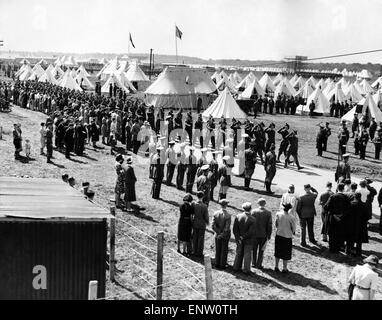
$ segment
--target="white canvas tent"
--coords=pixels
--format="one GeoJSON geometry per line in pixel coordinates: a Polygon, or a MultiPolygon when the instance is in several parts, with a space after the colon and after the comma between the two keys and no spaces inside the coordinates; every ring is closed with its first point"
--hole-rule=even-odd
{"type": "Polygon", "coordinates": [[[203,106],[206,106],[210,99],[209,95],[217,90],[216,86],[212,81],[207,71],[203,69],[191,68],[179,66],[169,66],[164,69],[155,82],[148,87],[145,92],[146,95],[145,99],[146,105],[152,105],[156,107],[172,108],[179,109],[189,108],[196,109],[198,100],[200,98],[203,106]]]}
{"type": "Polygon", "coordinates": [[[115,74],[121,83],[131,92],[136,92],[137,90],[134,86],[127,78],[125,75],[125,73],[117,73],[115,74]]]}
{"type": "Polygon", "coordinates": [[[254,81],[255,78],[257,80],[253,73],[251,72],[245,76],[242,80],[235,88],[239,90],[240,88],[245,89],[254,81]]]}
{"type": "Polygon", "coordinates": [[[238,84],[242,81],[242,78],[237,71],[235,71],[232,76],[233,76],[233,77],[238,84]]]}
{"type": "Polygon", "coordinates": [[[297,92],[295,96],[297,97],[301,97],[305,99],[309,99],[307,98],[315,91],[314,86],[312,86],[310,82],[306,82],[302,88],[297,92]]]}
{"type": "Polygon", "coordinates": [[[354,84],[355,83],[353,83],[348,86],[348,87],[344,89],[344,93],[346,94],[348,99],[352,101],[353,103],[357,103],[363,99],[361,98],[363,98],[361,94],[357,89],[354,84]]]}
{"type": "Polygon", "coordinates": [[[119,77],[115,74],[111,74],[107,80],[104,84],[101,89],[101,93],[109,93],[110,85],[111,83],[113,86],[115,85],[119,88],[128,93],[130,92],[128,88],[122,83],[119,77]]]}
{"type": "Polygon", "coordinates": [[[231,93],[236,93],[237,91],[237,90],[230,80],[229,82],[229,80],[225,73],[220,73],[221,77],[220,81],[217,82],[216,86],[219,91],[223,91],[226,88],[228,88],[231,93]]]}
{"type": "Polygon", "coordinates": [[[326,115],[330,113],[330,104],[328,100],[322,92],[318,86],[313,93],[308,97],[307,102],[302,111],[309,112],[309,106],[312,101],[315,103],[315,107],[314,112],[326,115]]]}
{"type": "Polygon", "coordinates": [[[337,102],[341,103],[344,102],[344,103],[348,100],[347,96],[343,91],[340,84],[336,84],[334,88],[324,96],[328,97],[327,98],[329,102],[333,100],[333,101],[337,103],[337,102]]]}
{"type": "Polygon", "coordinates": [[[215,101],[203,112],[202,116],[205,122],[209,119],[210,115],[211,116],[216,119],[220,119],[223,115],[227,119],[233,119],[231,118],[240,119],[244,119],[248,116],[241,109],[231,95],[228,89],[226,87],[219,95],[215,101]]]}
{"type": "Polygon", "coordinates": [[[372,74],[370,73],[371,72],[365,69],[364,69],[359,73],[357,74],[357,78],[362,79],[370,79],[372,78],[372,74]]]}
{"type": "Polygon", "coordinates": [[[374,93],[374,90],[370,84],[366,79],[363,79],[360,84],[360,85],[362,88],[365,94],[370,93],[374,93]]]}
{"type": "Polygon", "coordinates": [[[231,73],[228,78],[228,79],[232,85],[236,88],[236,86],[241,82],[238,82],[234,76],[234,75],[235,74],[231,73]]]}
{"type": "Polygon", "coordinates": [[[257,95],[257,97],[262,96],[264,97],[265,96],[265,92],[261,86],[256,78],[255,77],[252,81],[244,91],[240,94],[240,98],[243,99],[251,99],[252,96],[257,95]]]}
{"type": "Polygon", "coordinates": [[[284,78],[277,86],[274,93],[274,100],[276,100],[278,95],[281,94],[279,95],[283,94],[289,96],[296,96],[297,92],[294,89],[289,82],[287,78],[284,78]]]}
{"type": "Polygon", "coordinates": [[[57,81],[56,80],[52,74],[49,70],[46,70],[40,77],[38,80],[40,82],[45,82],[50,83],[56,85],[57,85],[57,81]]]}
{"type": "Polygon", "coordinates": [[[275,87],[271,79],[267,73],[265,73],[259,81],[259,83],[264,91],[267,92],[274,92],[276,88],[275,87]]]}
{"type": "Polygon", "coordinates": [[[30,66],[28,65],[26,65],[26,67],[23,71],[19,76],[19,80],[22,81],[24,81],[28,79],[32,74],[32,70],[30,66]]]}
{"type": "Polygon", "coordinates": [[[66,88],[72,90],[83,91],[81,87],[79,86],[75,80],[71,75],[70,72],[66,72],[63,77],[59,84],[61,87],[66,88]]]}
{"type": "Polygon", "coordinates": [[[303,87],[305,83],[304,79],[303,79],[300,75],[294,83],[291,83],[291,84],[296,90],[300,90],[302,87],[303,89],[303,87]]]}
{"type": "Polygon", "coordinates": [[[316,79],[312,76],[306,81],[312,83],[314,87],[315,89],[317,85],[317,83],[316,79]]]}
{"type": "Polygon", "coordinates": [[[319,88],[322,90],[324,90],[325,89],[327,84],[326,84],[324,79],[322,78],[316,83],[315,88],[321,87],[319,88]]]}
{"type": "Polygon", "coordinates": [[[130,66],[125,74],[127,79],[131,82],[147,82],[151,81],[149,79],[139,66],[136,64],[134,63],[130,65],[130,66]]]}
{"type": "Polygon", "coordinates": [[[90,77],[91,76],[87,71],[83,65],[81,64],[79,68],[76,70],[78,76],[80,74],[86,77],[90,77]]]}
{"type": "Polygon", "coordinates": [[[77,66],[77,63],[73,57],[74,56],[68,56],[63,62],[62,60],[62,64],[68,67],[72,67],[77,66]]]}
{"type": "MultiPolygon", "coordinates": [[[[369,92],[364,99],[357,104],[362,105],[362,114],[368,113],[370,117],[374,117],[377,122],[381,122],[382,120],[382,112],[377,106],[371,94],[369,92]]],[[[341,119],[347,121],[352,122],[355,114],[357,110],[357,106],[354,106],[351,110],[344,115],[341,119]]]]}
{"type": "Polygon", "coordinates": [[[275,86],[277,86],[283,79],[284,78],[282,74],[279,73],[273,80],[274,87],[275,86]]]}
{"type": "Polygon", "coordinates": [[[29,65],[27,64],[23,64],[20,68],[15,74],[16,77],[19,77],[26,69],[27,68],[29,67],[31,69],[29,65]]]}

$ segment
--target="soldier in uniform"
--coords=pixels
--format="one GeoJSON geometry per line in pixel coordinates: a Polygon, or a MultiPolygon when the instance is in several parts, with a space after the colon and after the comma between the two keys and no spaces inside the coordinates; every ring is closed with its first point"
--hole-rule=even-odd
{"type": "Polygon", "coordinates": [[[232,121],[231,127],[230,127],[233,133],[233,144],[232,148],[233,152],[233,155],[235,155],[235,152],[237,148],[237,134],[239,129],[240,131],[241,127],[241,122],[236,120],[237,119],[233,118],[232,121]]]}
{"type": "Polygon", "coordinates": [[[373,140],[377,129],[377,124],[374,117],[372,117],[369,128],[369,135],[371,140],[373,140]]]}
{"type": "Polygon", "coordinates": [[[289,141],[289,142],[286,153],[287,153],[284,167],[287,168],[289,161],[291,155],[294,159],[294,161],[298,169],[299,170],[303,169],[302,165],[301,167],[298,160],[298,142],[297,131],[295,130],[290,133],[286,137],[289,141]]]}
{"type": "Polygon", "coordinates": [[[50,121],[48,124],[47,122],[46,139],[47,157],[47,163],[52,163],[51,160],[51,159],[53,155],[53,131],[52,124],[50,121]]]}
{"type": "Polygon", "coordinates": [[[360,151],[360,135],[358,131],[356,133],[355,131],[354,142],[355,155],[359,155],[360,151]]]}
{"type": "Polygon", "coordinates": [[[222,142],[224,147],[225,146],[226,138],[227,122],[223,115],[222,117],[218,124],[219,124],[219,138],[218,147],[219,149],[222,142]]]}
{"type": "Polygon", "coordinates": [[[250,184],[251,178],[255,170],[256,162],[256,153],[254,149],[256,145],[255,141],[251,141],[249,144],[249,148],[246,149],[244,153],[245,155],[245,160],[244,181],[244,186],[246,190],[250,190],[250,184]]]}
{"type": "Polygon", "coordinates": [[[153,172],[152,170],[153,183],[151,193],[153,199],[160,199],[160,193],[162,181],[164,177],[164,165],[163,158],[160,151],[164,150],[163,146],[159,146],[155,149],[157,150],[157,154],[153,157],[153,172]]]}
{"type": "Polygon", "coordinates": [[[174,151],[175,140],[174,142],[173,140],[169,142],[169,146],[166,151],[166,161],[167,169],[166,180],[166,184],[167,186],[171,186],[172,184],[172,180],[177,162],[175,150],[174,151]]]}
{"type": "Polygon", "coordinates": [[[203,199],[203,203],[204,203],[208,206],[209,204],[210,198],[211,181],[209,180],[208,173],[210,167],[207,163],[201,167],[201,171],[202,173],[197,179],[197,183],[196,181],[197,187],[197,191],[202,191],[204,194],[203,199]]]}
{"type": "MultiPolygon", "coordinates": [[[[182,113],[181,108],[176,115],[175,119],[174,120],[174,127],[175,131],[177,128],[178,130],[183,128],[183,124],[182,113]]],[[[178,135],[177,139],[180,139],[180,136],[178,135]]]]}
{"type": "Polygon", "coordinates": [[[190,146],[189,150],[191,154],[187,157],[186,164],[187,169],[186,176],[186,192],[191,194],[197,170],[197,160],[195,156],[194,154],[193,156],[194,147],[190,146]]]}
{"type": "Polygon", "coordinates": [[[369,140],[369,135],[367,131],[366,127],[363,127],[363,128],[360,135],[359,139],[360,155],[360,159],[365,159],[366,154],[366,150],[367,144],[369,140]]]}
{"type": "Polygon", "coordinates": [[[338,164],[335,175],[335,179],[338,184],[345,182],[343,181],[347,179],[351,180],[351,168],[348,162],[349,160],[349,154],[344,154],[343,157],[343,162],[339,164],[338,164]]]}
{"type": "Polygon", "coordinates": [[[212,146],[213,149],[215,149],[215,132],[214,134],[215,128],[215,123],[213,118],[211,114],[210,117],[208,121],[207,122],[207,128],[209,136],[209,139],[207,139],[207,143],[208,143],[210,139],[212,146]]]}
{"type": "Polygon", "coordinates": [[[198,161],[196,176],[198,177],[203,174],[203,170],[200,168],[204,165],[207,164],[206,154],[208,150],[207,148],[203,148],[199,151],[201,151],[201,156],[198,161]]]}
{"type": "Polygon", "coordinates": [[[200,148],[203,148],[203,123],[202,116],[203,115],[199,114],[197,120],[195,121],[194,128],[196,130],[198,130],[198,134],[199,140],[200,148]]]}
{"type": "Polygon", "coordinates": [[[329,122],[326,122],[324,130],[324,134],[325,132],[323,139],[324,137],[323,141],[323,145],[322,149],[323,151],[327,151],[327,143],[328,139],[331,134],[331,128],[329,126],[329,122]]]}
{"type": "Polygon", "coordinates": [[[189,111],[187,114],[187,117],[185,121],[185,131],[188,135],[188,137],[190,145],[193,145],[193,135],[192,131],[193,129],[193,124],[192,115],[189,111]]]}
{"type": "Polygon", "coordinates": [[[273,144],[275,144],[275,125],[276,124],[272,123],[263,131],[267,134],[267,138],[265,146],[265,152],[267,152],[270,150],[270,146],[273,144]]]}
{"type": "Polygon", "coordinates": [[[242,137],[238,144],[238,150],[237,148],[238,154],[238,158],[239,162],[238,167],[238,175],[242,177],[243,175],[244,177],[245,158],[245,152],[246,146],[245,139],[249,136],[246,134],[242,134],[242,137]]]}
{"type": "Polygon", "coordinates": [[[281,141],[278,153],[277,162],[280,162],[280,157],[283,152],[285,157],[286,157],[286,152],[289,142],[286,138],[289,134],[289,125],[286,123],[284,127],[283,127],[277,131],[282,137],[282,141],[281,141]]]}
{"type": "Polygon", "coordinates": [[[346,126],[346,121],[342,121],[342,126],[339,131],[338,136],[339,144],[339,148],[341,156],[346,153],[346,147],[350,136],[349,131],[346,126]]]}
{"type": "Polygon", "coordinates": [[[352,123],[352,138],[354,138],[355,132],[359,131],[358,130],[359,124],[358,114],[356,113],[354,113],[354,117],[352,123]]]}
{"type": "Polygon", "coordinates": [[[378,131],[373,140],[373,141],[375,148],[375,159],[379,160],[380,158],[381,149],[382,139],[382,133],[378,131]]]}
{"type": "Polygon", "coordinates": [[[220,151],[212,151],[212,159],[209,163],[208,179],[209,179],[211,184],[210,189],[210,194],[209,199],[212,201],[214,201],[214,195],[213,197],[214,188],[216,187],[218,178],[218,164],[216,160],[216,154],[220,153],[218,152],[220,151]]]}
{"type": "Polygon", "coordinates": [[[184,177],[186,169],[186,156],[184,151],[185,147],[185,143],[181,143],[180,146],[180,151],[177,155],[178,162],[177,167],[177,174],[176,181],[177,189],[180,190],[184,190],[183,185],[184,177]]]}
{"type": "Polygon", "coordinates": [[[325,129],[323,125],[321,124],[320,123],[320,127],[316,137],[316,141],[317,155],[321,157],[322,156],[323,148],[324,139],[325,133],[325,129]]]}
{"type": "Polygon", "coordinates": [[[228,162],[231,158],[227,155],[225,155],[222,160],[223,160],[223,164],[219,167],[218,172],[218,179],[220,184],[219,195],[218,201],[219,201],[226,198],[226,194],[231,183],[231,179],[228,166],[228,162]]]}
{"type": "Polygon", "coordinates": [[[270,147],[270,148],[265,157],[265,161],[264,166],[266,173],[265,181],[264,181],[267,193],[274,193],[271,191],[271,187],[273,179],[276,173],[276,161],[275,146],[273,143],[270,147]]]}

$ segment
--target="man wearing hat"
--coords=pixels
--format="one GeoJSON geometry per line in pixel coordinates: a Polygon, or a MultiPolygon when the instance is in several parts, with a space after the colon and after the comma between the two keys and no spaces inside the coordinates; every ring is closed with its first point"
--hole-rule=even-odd
{"type": "Polygon", "coordinates": [[[185,132],[187,133],[190,145],[193,145],[193,136],[192,132],[193,128],[193,124],[192,115],[189,113],[188,112],[185,122],[185,132]]]}
{"type": "Polygon", "coordinates": [[[328,233],[327,227],[328,223],[328,213],[326,209],[325,210],[325,205],[330,197],[334,194],[331,189],[332,189],[332,184],[331,182],[327,182],[326,187],[326,191],[321,194],[319,198],[319,204],[321,207],[321,213],[322,227],[321,231],[322,237],[322,241],[326,242],[328,241],[327,237],[328,233]]]}
{"type": "Polygon", "coordinates": [[[272,213],[265,208],[266,202],[265,198],[260,198],[257,202],[259,207],[253,210],[252,210],[251,214],[255,221],[254,228],[253,248],[252,257],[252,266],[256,268],[263,269],[262,264],[264,252],[264,246],[266,242],[270,240],[272,232],[272,213]]]}
{"type": "Polygon", "coordinates": [[[267,193],[273,193],[271,190],[272,181],[275,176],[277,168],[276,167],[277,159],[276,161],[275,146],[273,143],[270,147],[270,149],[267,153],[265,157],[264,167],[266,174],[264,182],[266,189],[267,193]]]}
{"type": "Polygon", "coordinates": [[[325,134],[325,129],[323,124],[321,123],[320,122],[320,127],[316,137],[316,143],[317,155],[321,157],[322,155],[323,150],[323,146],[325,134]]]}
{"type": "Polygon", "coordinates": [[[255,170],[256,162],[256,153],[254,149],[254,148],[256,144],[253,140],[249,143],[249,147],[245,150],[244,155],[245,160],[244,167],[244,186],[246,190],[250,190],[250,184],[251,178],[255,170]]]}
{"type": "Polygon", "coordinates": [[[131,129],[131,137],[133,148],[133,153],[138,154],[138,151],[141,143],[139,138],[138,136],[141,129],[141,125],[139,123],[137,119],[133,121],[135,122],[134,123],[131,129]]]}
{"type": "Polygon", "coordinates": [[[212,158],[210,162],[209,163],[209,167],[208,176],[207,176],[210,182],[210,192],[209,199],[212,201],[214,201],[214,197],[213,195],[215,186],[216,187],[218,179],[218,172],[219,166],[216,160],[216,154],[220,153],[219,152],[219,151],[212,150],[212,158]]]}
{"type": "Polygon", "coordinates": [[[374,300],[375,294],[378,287],[378,274],[376,271],[378,267],[379,263],[378,257],[373,254],[363,260],[364,265],[357,265],[352,271],[349,278],[348,282],[355,287],[349,300],[374,300]]]}
{"type": "Polygon", "coordinates": [[[354,133],[358,131],[359,123],[358,115],[355,111],[354,116],[352,123],[352,138],[354,138],[354,133]]]}
{"type": "Polygon", "coordinates": [[[267,138],[265,146],[265,152],[267,152],[270,150],[270,146],[273,144],[275,144],[275,124],[273,123],[271,123],[264,131],[267,136],[267,138]]]}
{"type": "Polygon", "coordinates": [[[369,192],[369,193],[367,196],[366,204],[366,208],[368,213],[368,218],[369,220],[372,219],[372,204],[377,193],[376,189],[370,185],[374,182],[371,179],[366,177],[365,180],[366,183],[366,187],[369,192]]]}
{"type": "Polygon", "coordinates": [[[244,212],[240,213],[235,217],[233,227],[233,231],[236,242],[236,254],[233,267],[233,271],[241,271],[243,265],[243,273],[250,273],[251,261],[251,253],[253,245],[254,228],[255,220],[251,215],[251,202],[247,202],[242,205],[243,211],[244,212]]]}
{"type": "Polygon", "coordinates": [[[373,140],[372,140],[374,144],[375,148],[375,159],[378,160],[380,159],[381,148],[382,144],[382,132],[377,132],[373,140]]]}
{"type": "Polygon", "coordinates": [[[300,170],[304,168],[299,164],[298,155],[298,143],[297,130],[294,130],[286,136],[286,140],[287,138],[289,142],[286,152],[286,156],[285,163],[284,167],[287,168],[288,166],[289,160],[291,156],[292,156],[296,165],[298,170],[300,170]]]}
{"type": "Polygon", "coordinates": [[[289,134],[289,124],[286,123],[284,127],[283,127],[277,131],[282,137],[282,140],[280,144],[278,153],[277,162],[280,162],[280,157],[282,153],[283,153],[286,158],[286,152],[289,142],[287,138],[286,138],[289,134]]]}
{"type": "Polygon", "coordinates": [[[158,146],[157,149],[157,153],[153,158],[153,172],[152,170],[153,183],[151,192],[153,200],[154,199],[160,199],[160,192],[162,181],[164,177],[164,164],[162,160],[163,160],[161,156],[161,152],[164,148],[162,146],[158,146]]]}
{"type": "Polygon", "coordinates": [[[364,161],[366,154],[366,150],[367,144],[369,140],[369,135],[366,127],[363,127],[359,137],[359,143],[360,159],[363,159],[364,161]]]}
{"type": "Polygon", "coordinates": [[[229,241],[231,234],[231,216],[226,209],[229,201],[225,199],[220,199],[219,203],[221,207],[219,210],[214,213],[213,217],[212,228],[215,233],[215,264],[216,268],[221,269],[225,269],[227,264],[228,247],[229,241]]]}
{"type": "Polygon", "coordinates": [[[131,202],[137,201],[136,200],[135,184],[137,180],[137,179],[135,175],[133,167],[131,166],[132,162],[132,158],[127,156],[126,161],[127,166],[125,167],[124,174],[125,174],[124,181],[125,182],[124,189],[124,199],[126,207],[127,212],[132,212],[131,202]]]}
{"type": "Polygon", "coordinates": [[[221,119],[218,124],[219,126],[219,134],[218,147],[219,149],[222,142],[224,147],[225,146],[226,138],[227,123],[225,118],[222,115],[221,119]]]}
{"type": "Polygon", "coordinates": [[[192,190],[197,170],[197,160],[194,154],[193,155],[194,149],[195,148],[191,146],[189,149],[190,154],[189,155],[186,159],[187,170],[186,175],[186,192],[188,193],[192,193],[192,190]]]}
{"type": "Polygon", "coordinates": [[[228,168],[228,162],[231,158],[227,155],[222,158],[223,162],[221,166],[219,167],[218,172],[218,179],[220,184],[219,195],[218,201],[226,198],[226,194],[231,183],[231,179],[228,168]]]}
{"type": "Polygon", "coordinates": [[[207,160],[206,157],[208,149],[207,148],[203,148],[199,151],[201,151],[201,156],[198,160],[198,166],[196,174],[196,177],[198,177],[203,174],[203,172],[201,168],[202,166],[207,164],[207,160]]]}
{"type": "Polygon", "coordinates": [[[70,159],[70,152],[72,152],[74,147],[74,128],[73,123],[70,123],[68,127],[65,132],[64,140],[65,144],[65,157],[68,159],[70,159]]]}
{"type": "Polygon", "coordinates": [[[197,119],[195,122],[194,127],[195,131],[194,133],[194,137],[198,137],[199,139],[199,143],[201,148],[203,148],[204,147],[203,142],[203,123],[202,116],[203,115],[199,114],[197,119]]]}
{"type": "Polygon", "coordinates": [[[53,156],[53,134],[52,125],[50,122],[47,126],[46,133],[46,139],[47,157],[47,163],[52,163],[51,160],[51,159],[53,156]]]}
{"type": "Polygon", "coordinates": [[[369,135],[371,140],[373,140],[378,126],[376,122],[374,117],[372,117],[369,127],[369,135]]]}
{"type": "Polygon", "coordinates": [[[206,146],[208,146],[209,141],[211,141],[212,147],[214,150],[215,148],[215,123],[213,118],[211,114],[210,117],[208,121],[207,122],[207,126],[208,136],[206,140],[207,144],[206,146]]]}
{"type": "Polygon", "coordinates": [[[178,190],[184,190],[183,186],[184,176],[187,167],[186,164],[186,160],[187,162],[186,156],[184,151],[185,147],[185,143],[181,143],[180,146],[180,151],[177,155],[177,168],[176,185],[178,190]]]}
{"type": "Polygon", "coordinates": [[[174,149],[175,141],[173,141],[173,140],[169,142],[169,146],[166,151],[165,155],[166,159],[167,170],[166,177],[166,184],[167,186],[171,186],[174,173],[177,162],[176,154],[174,149]]]}
{"type": "Polygon", "coordinates": [[[203,201],[208,207],[209,203],[209,198],[211,186],[211,183],[208,177],[209,166],[210,165],[206,164],[201,167],[200,166],[201,175],[199,176],[198,177],[196,182],[197,186],[197,191],[202,191],[204,195],[203,197],[203,201]]]}
{"type": "Polygon", "coordinates": [[[346,126],[346,122],[344,119],[342,122],[342,126],[339,130],[338,134],[339,146],[340,155],[342,155],[346,154],[346,147],[350,136],[349,131],[346,126]]]}
{"type": "Polygon", "coordinates": [[[192,222],[192,242],[193,254],[198,257],[203,256],[204,246],[205,230],[209,223],[208,206],[204,203],[203,199],[205,195],[202,191],[198,191],[196,195],[197,195],[197,201],[193,203],[194,209],[194,216],[192,222]]]}
{"type": "Polygon", "coordinates": [[[329,126],[329,122],[326,122],[325,124],[323,140],[323,144],[322,149],[323,151],[327,151],[327,143],[328,139],[331,134],[331,128],[329,126]]]}
{"type": "Polygon", "coordinates": [[[350,154],[343,154],[343,162],[339,163],[336,170],[335,177],[336,182],[339,183],[343,182],[346,178],[347,179],[351,180],[351,168],[348,162],[350,154]]]}

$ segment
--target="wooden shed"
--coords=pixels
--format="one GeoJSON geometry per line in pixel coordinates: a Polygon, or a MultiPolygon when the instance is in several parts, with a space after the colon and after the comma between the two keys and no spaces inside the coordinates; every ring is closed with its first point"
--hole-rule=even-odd
{"type": "Polygon", "coordinates": [[[104,297],[105,291],[107,248],[107,219],[114,218],[111,214],[87,200],[84,195],[60,180],[50,179],[0,177],[0,299],[63,299],[67,300],[87,299],[89,281],[98,280],[98,297],[104,297]]]}

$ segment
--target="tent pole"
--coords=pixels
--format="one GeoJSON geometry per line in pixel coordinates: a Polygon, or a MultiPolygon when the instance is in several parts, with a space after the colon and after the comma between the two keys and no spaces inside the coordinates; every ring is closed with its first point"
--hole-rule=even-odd
{"type": "MultiPolygon", "coordinates": [[[[176,65],[178,65],[178,55],[177,40],[177,36],[175,31],[175,42],[176,56],[176,65]]],[[[175,26],[176,28],[176,25],[175,26]]]]}

